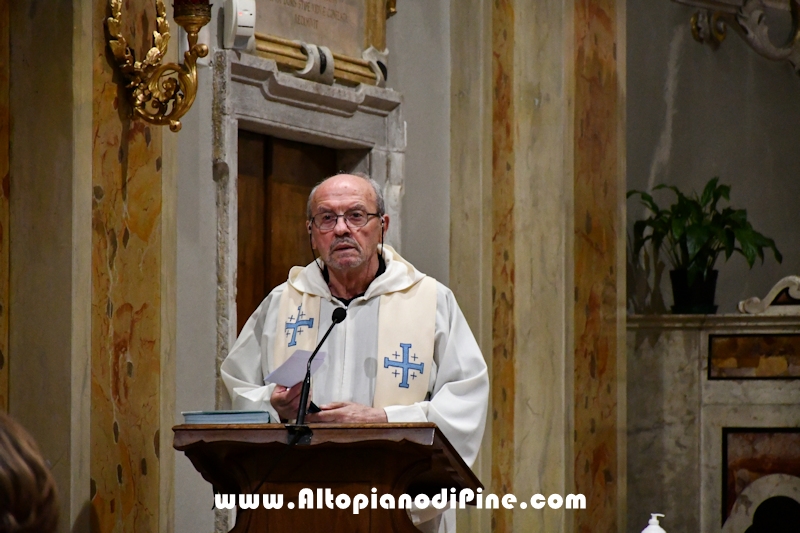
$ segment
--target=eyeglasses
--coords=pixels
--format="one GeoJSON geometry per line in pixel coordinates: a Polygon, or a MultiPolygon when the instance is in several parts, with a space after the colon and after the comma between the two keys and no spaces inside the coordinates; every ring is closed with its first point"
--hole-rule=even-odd
{"type": "Polygon", "coordinates": [[[312,217],[313,224],[321,231],[330,231],[334,229],[337,224],[340,217],[344,218],[345,222],[351,229],[364,227],[368,222],[370,217],[380,217],[380,213],[369,213],[361,209],[351,209],[340,215],[330,212],[326,212],[320,213],[312,217]]]}

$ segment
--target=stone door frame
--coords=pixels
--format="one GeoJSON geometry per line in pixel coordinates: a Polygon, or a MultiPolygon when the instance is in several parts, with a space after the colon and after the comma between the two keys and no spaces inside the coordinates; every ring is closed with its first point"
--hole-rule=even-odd
{"type": "MultiPolygon", "coordinates": [[[[404,182],[404,161],[406,142],[406,126],[402,116],[402,96],[394,90],[361,84],[355,87],[318,84],[281,71],[273,60],[234,51],[217,51],[213,61],[213,173],[217,186],[217,304],[217,371],[236,339],[237,205],[238,130],[242,129],[289,140],[324,146],[340,150],[339,163],[342,171],[359,171],[368,174],[383,187],[387,213],[393,221],[386,237],[386,243],[400,249],[401,208],[404,182]]],[[[227,408],[227,394],[221,381],[217,379],[216,408],[227,408]]]]}

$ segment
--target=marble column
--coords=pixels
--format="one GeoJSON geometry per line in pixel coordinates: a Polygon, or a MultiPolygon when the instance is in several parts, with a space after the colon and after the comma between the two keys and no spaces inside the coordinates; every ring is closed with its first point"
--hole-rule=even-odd
{"type": "MultiPolygon", "coordinates": [[[[480,0],[460,0],[451,2],[450,19],[451,36],[450,161],[451,174],[450,189],[450,287],[454,292],[486,359],[490,372],[492,367],[492,312],[491,209],[492,190],[491,47],[491,4],[480,0]]],[[[492,460],[491,447],[493,431],[493,421],[491,415],[487,421],[481,451],[472,469],[487,486],[492,477],[492,460]]],[[[491,531],[491,513],[474,509],[459,511],[458,520],[459,530],[478,532],[491,531]]]]}
{"type": "MultiPolygon", "coordinates": [[[[96,531],[165,531],[170,528],[174,456],[171,427],[174,419],[174,362],[175,280],[174,169],[165,167],[165,140],[174,143],[174,135],[167,129],[131,117],[131,111],[119,72],[108,50],[105,23],[108,8],[105,2],[95,2],[92,20],[92,88],[93,94],[92,195],[91,436],[91,497],[96,531]]],[[[143,57],[152,45],[151,37],[156,18],[155,4],[148,0],[127,1],[122,14],[125,33],[137,58],[143,57]]],[[[177,40],[172,43],[171,58],[176,57],[177,40]]]]}
{"type": "Polygon", "coordinates": [[[575,2],[573,43],[574,103],[573,159],[574,307],[574,457],[575,490],[587,497],[588,512],[575,515],[575,531],[586,532],[622,530],[624,526],[625,418],[624,362],[625,358],[625,296],[624,167],[624,54],[624,3],[616,0],[580,0],[575,2]]]}
{"type": "Polygon", "coordinates": [[[9,100],[9,63],[10,49],[9,2],[1,2],[0,7],[0,410],[8,411],[8,377],[9,277],[9,224],[10,218],[9,205],[10,187],[9,164],[9,131],[10,127],[9,100]]]}
{"type": "Polygon", "coordinates": [[[90,298],[92,292],[90,271],[91,249],[91,66],[88,11],[81,3],[61,2],[46,5],[38,1],[6,2],[10,9],[10,75],[13,80],[9,93],[10,127],[10,165],[4,190],[9,192],[9,334],[8,411],[32,434],[45,458],[50,461],[59,492],[60,510],[59,531],[89,531],[90,516],[89,447],[90,298]]]}
{"type": "Polygon", "coordinates": [[[498,0],[487,6],[463,6],[471,15],[462,17],[461,4],[453,9],[451,236],[451,282],[489,361],[492,384],[490,419],[483,454],[476,469],[492,493],[513,493],[525,501],[533,494],[585,494],[587,511],[514,509],[471,514],[462,520],[474,531],[485,530],[488,513],[493,531],[621,531],[624,527],[624,370],[624,84],[624,4],[613,0],[498,0]],[[489,286],[490,294],[473,288],[489,286]]]}
{"type": "MultiPolygon", "coordinates": [[[[175,275],[174,174],[174,140],[162,137],[162,129],[130,118],[123,81],[111,60],[104,28],[109,6],[106,1],[49,3],[22,1],[10,4],[11,142],[10,249],[9,354],[15,354],[9,375],[9,412],[30,431],[53,468],[61,501],[60,531],[168,531],[172,529],[173,457],[170,429],[174,422],[174,281],[175,275]]],[[[124,32],[139,59],[149,47],[155,21],[154,2],[134,0],[123,6],[124,32]]],[[[177,58],[177,46],[171,47],[170,59],[177,58]]]]}

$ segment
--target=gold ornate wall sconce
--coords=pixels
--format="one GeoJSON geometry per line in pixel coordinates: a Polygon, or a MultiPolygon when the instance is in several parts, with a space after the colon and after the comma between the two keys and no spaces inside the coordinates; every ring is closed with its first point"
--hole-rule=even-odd
{"type": "Polygon", "coordinates": [[[170,36],[164,0],[156,0],[157,28],[153,33],[153,46],[142,61],[137,61],[121,32],[122,26],[122,0],[109,0],[111,15],[106,22],[110,38],[108,43],[122,73],[128,81],[127,86],[134,115],[150,123],[158,125],[168,125],[171,131],[176,132],[181,129],[180,119],[191,107],[197,94],[197,60],[208,55],[208,47],[204,44],[197,44],[198,32],[211,20],[211,7],[208,0],[174,0],[174,20],[187,31],[188,50],[184,55],[184,64],[162,63],[170,36]]]}
{"type": "Polygon", "coordinates": [[[386,13],[387,19],[393,16],[397,13],[396,0],[387,0],[386,5],[386,13]]]}
{"type": "Polygon", "coordinates": [[[785,60],[790,62],[796,71],[800,75],[800,0],[672,0],[678,3],[699,8],[691,20],[693,37],[699,42],[708,44],[715,48],[723,41],[729,27],[741,36],[750,47],[760,55],[771,60],[785,60]],[[770,25],[767,10],[788,12],[791,16],[791,30],[786,41],[781,44],[775,44],[770,38],[770,25]]]}

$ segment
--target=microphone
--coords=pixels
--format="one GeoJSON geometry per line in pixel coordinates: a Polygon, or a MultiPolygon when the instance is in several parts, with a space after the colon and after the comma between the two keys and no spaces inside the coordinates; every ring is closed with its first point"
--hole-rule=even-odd
{"type": "Polygon", "coordinates": [[[331,325],[309,358],[307,365],[307,370],[301,391],[300,401],[296,423],[299,426],[304,424],[306,413],[307,415],[307,403],[310,390],[311,368],[311,363],[335,325],[345,320],[347,313],[346,309],[342,308],[336,308],[333,312],[331,325]]]}

